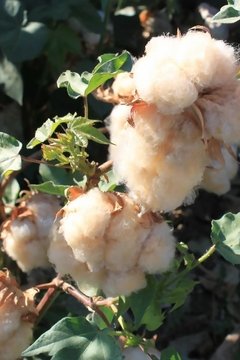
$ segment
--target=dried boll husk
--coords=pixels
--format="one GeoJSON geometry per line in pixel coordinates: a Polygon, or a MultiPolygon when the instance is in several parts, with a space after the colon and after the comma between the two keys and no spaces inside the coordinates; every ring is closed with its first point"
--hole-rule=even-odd
{"type": "Polygon", "coordinates": [[[37,290],[30,290],[23,292],[19,289],[15,280],[10,276],[9,272],[0,271],[0,325],[1,329],[0,348],[1,360],[15,360],[21,356],[22,351],[28,347],[32,339],[32,331],[33,323],[37,315],[37,312],[33,300],[37,290]]]}
{"type": "Polygon", "coordinates": [[[62,216],[55,228],[55,234],[48,253],[50,260],[61,274],[69,273],[83,291],[88,287],[97,287],[102,289],[107,296],[127,295],[146,286],[145,273],[160,273],[168,269],[174,256],[175,248],[175,241],[167,224],[155,217],[150,213],[141,214],[141,210],[126,194],[114,193],[103,193],[97,187],[73,200],[63,208],[62,216]],[[66,263],[62,264],[64,258],[66,263]],[[147,250],[148,244],[150,250],[147,250]]]}
{"type": "Polygon", "coordinates": [[[192,113],[185,113],[173,116],[168,116],[160,114],[154,106],[150,106],[146,104],[140,104],[136,107],[132,107],[123,105],[115,107],[110,117],[110,124],[111,142],[115,144],[110,146],[110,157],[113,161],[114,166],[114,170],[119,181],[126,183],[132,198],[137,202],[141,204],[147,209],[153,211],[170,211],[183,204],[183,202],[190,203],[194,197],[194,187],[198,186],[202,179],[205,167],[208,162],[208,157],[205,146],[201,138],[201,131],[198,125],[192,117],[192,113]],[[129,117],[131,117],[133,124],[129,124],[129,117]]]}
{"type": "Polygon", "coordinates": [[[22,202],[20,206],[13,211],[11,219],[6,221],[3,226],[3,230],[0,237],[3,239],[3,248],[8,255],[17,262],[18,266],[25,272],[32,270],[33,268],[50,266],[47,256],[47,251],[49,244],[51,229],[57,212],[60,208],[59,200],[56,197],[40,193],[33,195],[26,200],[22,202]]]}
{"type": "Polygon", "coordinates": [[[224,194],[230,190],[231,186],[231,180],[236,176],[238,169],[237,154],[237,150],[236,146],[232,146],[229,150],[223,146],[221,150],[223,158],[223,161],[216,164],[209,164],[211,165],[205,169],[203,180],[200,187],[205,190],[209,192],[216,193],[214,194],[220,195],[224,194]]]}

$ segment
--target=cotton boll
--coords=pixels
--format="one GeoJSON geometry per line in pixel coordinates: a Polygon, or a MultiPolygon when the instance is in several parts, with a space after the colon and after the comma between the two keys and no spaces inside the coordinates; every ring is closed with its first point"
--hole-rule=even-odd
{"type": "Polygon", "coordinates": [[[239,124],[240,118],[240,87],[238,84],[237,79],[235,85],[217,90],[214,91],[214,93],[206,94],[202,96],[198,99],[197,104],[201,110],[204,118],[205,122],[206,129],[210,135],[215,138],[223,141],[228,144],[236,143],[236,144],[240,143],[240,128],[239,124]]]}
{"type": "Polygon", "coordinates": [[[33,335],[32,324],[28,323],[22,323],[20,328],[16,332],[12,333],[10,337],[4,342],[2,344],[0,341],[0,346],[1,360],[16,360],[20,358],[21,354],[30,344],[32,340],[33,335]]]}
{"type": "MultiPolygon", "coordinates": [[[[186,114],[177,116],[163,116],[158,114],[159,119],[158,122],[154,121],[154,116],[149,116],[148,111],[139,108],[135,111],[133,120],[135,124],[135,128],[129,125],[124,129],[118,137],[116,147],[110,146],[110,157],[113,161],[115,174],[120,181],[125,182],[129,190],[131,196],[135,201],[144,205],[146,209],[154,211],[170,211],[181,205],[184,201],[192,192],[194,187],[201,182],[204,170],[208,162],[205,148],[201,138],[201,133],[199,128],[195,124],[186,114]],[[145,119],[145,126],[143,131],[141,128],[145,119]],[[153,124],[159,124],[157,130],[153,124]]],[[[111,141],[114,142],[115,138],[111,136],[111,141]]]]}
{"type": "Polygon", "coordinates": [[[160,273],[169,269],[169,265],[172,261],[174,257],[175,251],[175,240],[172,234],[171,234],[169,226],[164,222],[163,223],[155,225],[149,235],[144,244],[144,247],[139,258],[138,265],[143,271],[151,274],[160,273]]]}
{"type": "Polygon", "coordinates": [[[26,349],[30,344],[32,337],[32,329],[33,325],[30,319],[36,317],[37,313],[33,300],[36,291],[23,292],[18,288],[15,279],[10,276],[9,272],[0,271],[0,326],[1,330],[0,345],[1,360],[15,360],[21,356],[22,351],[26,349]]]}
{"type": "Polygon", "coordinates": [[[67,242],[72,249],[76,259],[82,262],[87,262],[88,268],[92,271],[99,271],[102,267],[102,259],[103,257],[105,244],[104,239],[104,234],[109,223],[111,215],[111,205],[105,200],[104,195],[96,188],[77,198],[65,207],[65,215],[61,225],[61,230],[67,242]]]}
{"type": "Polygon", "coordinates": [[[144,273],[137,268],[127,272],[109,272],[107,277],[104,282],[102,288],[105,295],[109,297],[113,297],[121,295],[127,296],[134,292],[138,291],[146,286],[146,281],[144,273]]]}
{"type": "MultiPolygon", "coordinates": [[[[236,176],[238,169],[238,164],[237,160],[233,157],[233,153],[231,155],[227,149],[223,148],[222,152],[225,164],[220,164],[218,168],[206,168],[201,186],[205,190],[216,194],[221,195],[229,191],[231,187],[231,180],[236,176]]],[[[232,148],[232,152],[236,154],[236,148],[232,148]]]]}
{"type": "Polygon", "coordinates": [[[146,44],[145,51],[146,55],[149,56],[160,57],[160,58],[165,60],[165,61],[174,59],[175,58],[179,48],[181,44],[181,38],[173,36],[158,36],[156,37],[152,37],[148,43],[146,44]]]}
{"type": "Polygon", "coordinates": [[[59,200],[55,197],[43,194],[35,194],[21,204],[16,210],[16,214],[13,212],[13,219],[5,222],[1,236],[3,240],[3,247],[7,254],[17,262],[19,267],[24,271],[27,272],[36,267],[48,267],[47,249],[49,244],[49,239],[53,222],[57,212],[60,208],[59,200]]]}
{"type": "Polygon", "coordinates": [[[63,276],[67,274],[71,275],[74,280],[78,285],[81,290],[85,293],[90,296],[95,295],[98,288],[101,287],[101,284],[104,278],[104,273],[99,271],[94,273],[90,272],[86,264],[76,259],[73,252],[71,248],[67,243],[61,232],[59,232],[59,221],[57,221],[53,229],[53,237],[48,250],[48,257],[50,262],[55,266],[56,272],[63,276]]]}
{"type": "Polygon", "coordinates": [[[141,58],[134,65],[132,70],[137,91],[140,98],[144,101],[150,104],[155,104],[160,112],[163,114],[174,114],[181,113],[186,108],[193,104],[198,97],[198,93],[194,85],[187,77],[180,67],[173,61],[167,61],[161,57],[148,55],[141,58]]]}
{"type": "Polygon", "coordinates": [[[114,81],[112,85],[112,89],[116,95],[120,97],[123,101],[130,102],[134,98],[136,90],[134,80],[132,74],[127,72],[123,72],[123,73],[118,74],[114,81]]]}
{"type": "Polygon", "coordinates": [[[196,86],[199,91],[208,88],[213,89],[220,86],[223,86],[227,83],[229,83],[235,79],[236,69],[237,64],[236,57],[234,53],[234,48],[226,44],[222,41],[213,39],[208,33],[190,31],[186,35],[181,38],[181,44],[176,55],[176,61],[179,67],[183,70],[186,75],[196,86]]]}

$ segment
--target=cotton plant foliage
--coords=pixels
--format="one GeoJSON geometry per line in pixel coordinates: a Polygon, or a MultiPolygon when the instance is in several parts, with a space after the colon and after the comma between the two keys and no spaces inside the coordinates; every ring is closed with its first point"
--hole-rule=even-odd
{"type": "Polygon", "coordinates": [[[3,230],[0,237],[3,239],[3,248],[8,255],[17,262],[22,271],[27,272],[38,267],[49,267],[50,265],[47,255],[47,251],[51,236],[51,231],[56,214],[60,207],[59,199],[53,196],[39,193],[37,194],[31,195],[21,202],[20,206],[15,209],[12,213],[12,218],[3,224],[3,230]]]}
{"type": "Polygon", "coordinates": [[[195,199],[195,190],[201,186],[220,195],[229,190],[230,182],[236,172],[237,166],[230,145],[240,143],[240,100],[239,102],[240,86],[236,76],[238,67],[237,57],[233,47],[221,41],[211,38],[210,33],[190,31],[184,36],[160,36],[151,39],[146,46],[145,55],[136,61],[128,76],[129,90],[126,83],[127,73],[117,77],[112,87],[115,98],[120,97],[120,104],[115,106],[110,116],[109,127],[111,136],[110,157],[113,161],[114,170],[119,181],[126,184],[130,195],[134,201],[143,205],[146,210],[157,211],[170,211],[183,204],[190,204],[195,199]],[[223,167],[217,173],[222,179],[214,182],[212,167],[213,159],[223,167]]]}
{"type": "Polygon", "coordinates": [[[48,252],[49,259],[55,266],[57,271],[61,274],[69,273],[78,284],[81,289],[90,293],[91,289],[100,288],[108,296],[128,295],[146,286],[145,274],[157,274],[168,270],[175,253],[175,241],[170,229],[166,222],[150,212],[142,214],[140,209],[126,194],[114,193],[103,193],[97,188],[93,188],[70,202],[64,207],[54,229],[54,237],[48,252]]]}
{"type": "Polygon", "coordinates": [[[37,316],[37,312],[33,301],[36,291],[33,289],[23,292],[19,288],[14,278],[12,278],[8,272],[0,271],[0,325],[1,329],[0,348],[1,360],[15,360],[20,358],[22,351],[30,344],[32,339],[33,325],[34,320],[37,316]]]}

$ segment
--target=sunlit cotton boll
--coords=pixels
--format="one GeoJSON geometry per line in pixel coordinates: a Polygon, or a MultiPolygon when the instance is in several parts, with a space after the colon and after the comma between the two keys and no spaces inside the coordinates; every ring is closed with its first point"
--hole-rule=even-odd
{"type": "Polygon", "coordinates": [[[111,140],[115,145],[110,145],[110,157],[113,161],[115,174],[120,182],[124,182],[127,186],[131,196],[137,202],[141,204],[147,209],[154,211],[170,211],[183,204],[183,202],[188,203],[194,199],[194,187],[200,184],[205,167],[208,161],[205,146],[201,139],[201,132],[199,128],[191,118],[189,114],[184,114],[176,116],[164,116],[158,113],[155,107],[146,105],[142,105],[132,110],[132,116],[133,126],[128,123],[128,114],[131,114],[131,110],[126,110],[126,118],[123,127],[123,109],[118,107],[114,109],[111,117],[110,133],[111,131],[111,140]],[[115,124],[120,118],[121,131],[116,132],[117,125],[115,124]],[[118,117],[118,109],[121,110],[118,117]]]}
{"type": "Polygon", "coordinates": [[[55,228],[55,233],[48,254],[50,260],[61,274],[69,273],[78,284],[81,289],[95,287],[101,288],[107,296],[127,295],[146,286],[145,273],[160,273],[168,269],[174,256],[175,250],[175,241],[169,227],[161,220],[160,224],[151,213],[141,213],[141,209],[127,195],[118,193],[103,193],[97,187],[71,201],[64,207],[62,216],[55,228]],[[61,264],[65,256],[65,263],[61,264]],[[142,264],[146,259],[146,266],[142,264]],[[146,249],[149,243],[149,250],[146,249]],[[153,264],[149,265],[151,260],[153,264]]]}
{"type": "Polygon", "coordinates": [[[175,55],[176,63],[184,72],[190,81],[192,81],[197,88],[199,92],[205,89],[214,89],[221,86],[225,86],[232,82],[236,82],[237,60],[235,53],[234,48],[223,41],[213,39],[210,34],[198,31],[190,31],[179,39],[181,40],[178,50],[175,55]]]}
{"type": "Polygon", "coordinates": [[[15,260],[21,269],[26,272],[38,267],[46,267],[50,266],[47,256],[47,252],[51,230],[57,211],[61,208],[57,198],[49,195],[41,194],[35,194],[21,204],[16,210],[16,214],[13,214],[13,218],[7,221],[3,226],[3,230],[1,236],[3,240],[3,248],[10,257],[15,260]]]}
{"type": "Polygon", "coordinates": [[[160,112],[163,114],[176,114],[181,112],[195,102],[198,96],[198,93],[194,85],[181,68],[175,63],[174,59],[168,59],[157,54],[152,54],[152,53],[139,59],[134,65],[132,70],[138,95],[144,101],[150,104],[155,104],[160,112]]]}
{"type": "Polygon", "coordinates": [[[238,155],[236,155],[237,151],[236,147],[231,147],[232,154],[225,148],[222,149],[222,153],[224,161],[224,163],[220,164],[216,167],[210,167],[206,168],[204,175],[203,180],[200,187],[209,192],[214,193],[218,195],[221,195],[229,191],[231,187],[231,180],[236,176],[238,169],[238,163],[236,158],[233,157],[238,155]]]}
{"type": "Polygon", "coordinates": [[[136,90],[134,81],[133,76],[131,73],[127,72],[123,72],[123,73],[118,74],[114,81],[112,85],[112,89],[115,94],[124,102],[124,101],[128,102],[132,100],[134,98],[136,90]]]}

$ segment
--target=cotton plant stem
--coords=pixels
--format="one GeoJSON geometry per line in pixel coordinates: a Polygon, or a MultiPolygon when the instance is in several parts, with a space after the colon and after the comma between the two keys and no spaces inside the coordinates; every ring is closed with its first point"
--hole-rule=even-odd
{"type": "Polygon", "coordinates": [[[42,313],[45,313],[45,309],[49,308],[48,304],[52,304],[55,299],[55,294],[61,290],[70,295],[83,304],[87,308],[96,313],[100,316],[107,326],[108,327],[112,327],[105,315],[99,307],[100,306],[107,306],[111,303],[112,299],[100,300],[99,303],[97,298],[95,299],[86,295],[76,288],[70,284],[66,282],[59,277],[55,277],[50,283],[42,284],[36,286],[39,290],[48,289],[46,293],[38,305],[37,309],[40,313],[40,318],[42,313]]]}
{"type": "Polygon", "coordinates": [[[214,252],[215,254],[216,248],[215,244],[214,246],[213,244],[207,251],[207,252],[198,259],[197,262],[196,266],[197,266],[202,263],[206,261],[214,252]]]}
{"type": "Polygon", "coordinates": [[[55,287],[50,287],[44,295],[37,307],[38,315],[35,325],[37,325],[41,320],[44,316],[45,314],[58,297],[60,293],[59,289],[55,287]]]}

